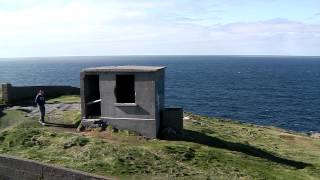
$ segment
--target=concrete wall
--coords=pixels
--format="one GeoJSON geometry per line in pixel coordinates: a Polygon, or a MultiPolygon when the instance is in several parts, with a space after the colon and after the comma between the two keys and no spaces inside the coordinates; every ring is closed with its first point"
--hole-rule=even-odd
{"type": "Polygon", "coordinates": [[[102,117],[125,118],[153,119],[155,119],[155,83],[154,74],[148,73],[132,73],[135,77],[135,93],[136,91],[135,102],[136,106],[116,105],[116,97],[114,92],[116,85],[116,76],[122,73],[104,73],[100,75],[100,96],[102,99],[101,105],[102,113],[102,117]]]}
{"type": "Polygon", "coordinates": [[[13,86],[10,84],[2,84],[2,94],[3,98],[2,98],[5,102],[9,104],[13,104],[21,100],[31,99],[35,98],[36,94],[38,93],[39,89],[43,89],[45,92],[45,96],[50,97],[52,97],[62,95],[79,95],[80,93],[80,89],[75,87],[67,86],[13,86]]]}
{"type": "Polygon", "coordinates": [[[148,137],[156,137],[158,127],[156,122],[158,121],[156,114],[156,84],[155,86],[156,80],[155,73],[128,73],[135,76],[135,105],[128,105],[116,104],[116,99],[115,95],[114,90],[116,86],[116,75],[120,75],[125,73],[101,73],[100,76],[100,92],[102,100],[101,105],[101,110],[102,114],[101,118],[105,120],[109,124],[114,126],[120,129],[129,129],[137,132],[148,137]]]}
{"type": "Polygon", "coordinates": [[[160,131],[162,118],[162,111],[164,110],[165,102],[165,69],[161,69],[156,75],[156,95],[155,99],[156,105],[156,116],[157,122],[156,120],[157,132],[159,132],[160,131]]]}
{"type": "Polygon", "coordinates": [[[35,180],[39,179],[48,180],[57,180],[55,179],[64,180],[105,180],[110,178],[99,176],[94,175],[79,171],[54,166],[30,160],[23,159],[4,155],[0,155],[0,179],[13,180],[35,180]]]}
{"type": "Polygon", "coordinates": [[[8,96],[8,91],[10,84],[1,84],[1,95],[0,99],[4,102],[8,101],[9,97],[8,96]]]}

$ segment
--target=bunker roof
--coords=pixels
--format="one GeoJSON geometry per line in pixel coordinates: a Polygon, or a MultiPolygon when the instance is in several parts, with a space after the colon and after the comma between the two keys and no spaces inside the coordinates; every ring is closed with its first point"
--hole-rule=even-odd
{"type": "Polygon", "coordinates": [[[165,68],[164,66],[140,66],[128,65],[126,66],[108,66],[96,67],[84,69],[82,72],[155,72],[165,68]]]}

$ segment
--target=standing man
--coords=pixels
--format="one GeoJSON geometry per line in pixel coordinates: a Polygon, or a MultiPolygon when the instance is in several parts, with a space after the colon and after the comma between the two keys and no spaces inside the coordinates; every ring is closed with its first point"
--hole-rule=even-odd
{"type": "Polygon", "coordinates": [[[40,113],[40,117],[39,122],[41,125],[45,125],[44,119],[45,115],[45,103],[44,90],[40,89],[38,94],[37,95],[35,99],[35,103],[36,103],[39,109],[40,113]]]}

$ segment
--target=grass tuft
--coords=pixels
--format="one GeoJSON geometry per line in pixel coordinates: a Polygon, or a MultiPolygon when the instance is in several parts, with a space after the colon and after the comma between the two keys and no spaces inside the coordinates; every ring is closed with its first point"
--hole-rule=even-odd
{"type": "Polygon", "coordinates": [[[89,139],[85,137],[81,136],[77,136],[72,138],[71,139],[71,140],[65,143],[64,144],[64,149],[67,149],[74,146],[81,146],[81,147],[86,145],[89,141],[89,139]]]}

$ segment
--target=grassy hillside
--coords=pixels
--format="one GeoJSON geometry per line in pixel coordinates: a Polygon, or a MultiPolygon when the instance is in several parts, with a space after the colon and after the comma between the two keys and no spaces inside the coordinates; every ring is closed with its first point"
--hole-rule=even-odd
{"type": "MultiPolygon", "coordinates": [[[[170,140],[149,140],[135,135],[127,131],[114,132],[110,126],[106,131],[99,132],[99,129],[85,132],[78,132],[70,126],[39,126],[36,118],[25,117],[25,112],[14,110],[6,110],[0,113],[0,153],[8,154],[89,172],[112,177],[119,177],[123,179],[166,179],[170,178],[183,179],[320,179],[320,139],[314,139],[302,134],[290,132],[271,127],[263,127],[219,119],[200,116],[189,114],[190,119],[185,121],[185,129],[182,135],[170,140]]],[[[79,111],[64,111],[54,113],[49,117],[50,122],[59,124],[64,123],[76,123],[80,118],[79,111]]]]}

